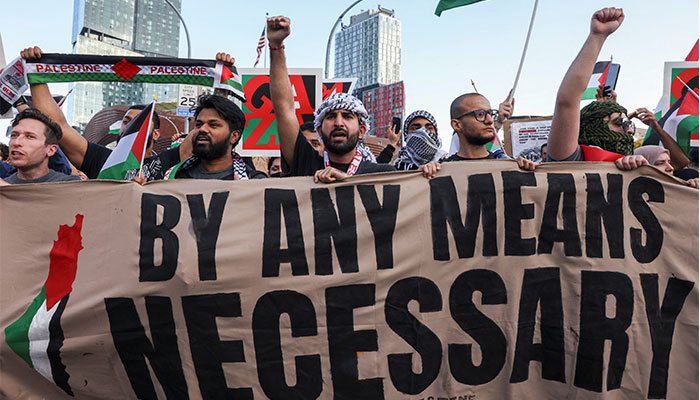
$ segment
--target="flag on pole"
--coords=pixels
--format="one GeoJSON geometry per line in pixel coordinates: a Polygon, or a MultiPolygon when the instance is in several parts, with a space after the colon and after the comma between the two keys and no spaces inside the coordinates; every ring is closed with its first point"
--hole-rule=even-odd
{"type": "Polygon", "coordinates": [[[442,12],[446,10],[455,8],[480,2],[485,0],[440,0],[435,11],[435,15],[440,16],[442,12]]]}
{"type": "Polygon", "coordinates": [[[155,108],[155,98],[152,103],[139,113],[125,128],[115,148],[110,155],[103,166],[97,178],[102,179],[124,180],[128,170],[140,169],[145,157],[145,150],[147,146],[147,140],[152,126],[153,112],[155,108]]]}
{"type": "MultiPolygon", "coordinates": [[[[699,102],[697,93],[689,91],[687,88],[682,96],[659,121],[664,131],[668,133],[679,145],[686,155],[688,155],[691,147],[698,147],[699,120],[698,111],[699,102]]],[[[643,145],[659,145],[660,141],[655,132],[652,130],[644,139],[643,145]]]]}
{"type": "MultiPolygon", "coordinates": [[[[655,132],[649,127],[642,142],[642,145],[660,145],[659,139],[655,132]]],[[[663,101],[663,95],[654,110],[654,115],[666,132],[673,137],[678,137],[673,135],[664,127],[664,123],[661,123],[662,117],[665,118],[667,117],[662,115],[663,101]]],[[[688,54],[684,61],[690,61],[690,62],[699,60],[699,46],[700,40],[696,40],[696,42],[688,54]]],[[[694,129],[695,133],[690,133],[690,147],[697,147],[699,144],[698,127],[694,129]]],[[[681,128],[686,128],[690,121],[684,124],[681,128]]],[[[671,108],[667,114],[669,118],[673,107],[671,108]]],[[[689,150],[683,149],[687,156],[689,150]]],[[[686,133],[682,133],[680,137],[685,137],[686,133]]],[[[670,123],[675,125],[673,118],[670,123]]],[[[697,104],[695,108],[697,112],[697,104]]],[[[681,124],[677,124],[674,126],[678,126],[681,124]]]]}
{"type": "Polygon", "coordinates": [[[63,345],[64,336],[60,321],[68,300],[76,275],[78,254],[83,247],[81,233],[83,215],[77,213],[74,226],[60,225],[58,232],[58,239],[54,243],[49,255],[48,276],[40,292],[29,305],[25,312],[15,321],[5,328],[5,339],[10,348],[28,364],[46,379],[59,387],[68,394],[74,396],[68,382],[69,376],[61,359],[60,349],[63,345]]]}
{"type": "Polygon", "coordinates": [[[594,99],[598,88],[600,84],[605,84],[612,61],[604,61],[602,62],[598,62],[596,63],[592,74],[586,89],[582,96],[582,100],[589,100],[594,99]]]}
{"type": "Polygon", "coordinates": [[[266,42],[266,24],[265,24],[256,49],[257,53],[256,63],[255,61],[254,67],[256,67],[259,62],[259,60],[266,42]]]}

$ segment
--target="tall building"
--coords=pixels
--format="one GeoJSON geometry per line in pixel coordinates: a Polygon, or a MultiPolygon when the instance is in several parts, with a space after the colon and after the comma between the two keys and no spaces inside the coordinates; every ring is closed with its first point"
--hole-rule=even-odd
{"type": "MultiPolygon", "coordinates": [[[[179,46],[179,18],[164,0],[75,0],[72,36],[73,54],[86,54],[134,56],[160,56],[177,57],[179,46]]],[[[94,114],[105,108],[117,105],[127,105],[149,103],[153,97],[154,93],[158,93],[159,102],[169,102],[176,101],[177,93],[177,85],[118,82],[79,82],[74,84],[73,94],[68,99],[68,114],[72,125],[82,131],[94,114]]],[[[171,0],[174,6],[180,9],[182,0],[171,0]]]]}
{"type": "Polygon", "coordinates": [[[358,77],[357,87],[361,88],[376,84],[384,85],[395,83],[401,80],[401,22],[394,17],[394,10],[389,10],[379,6],[377,10],[371,9],[350,17],[350,25],[342,27],[335,37],[335,77],[358,77]]]}
{"type": "Polygon", "coordinates": [[[393,117],[398,117],[403,121],[405,103],[404,86],[403,81],[387,85],[381,85],[375,84],[362,90],[360,98],[365,106],[370,117],[370,134],[379,137],[387,137],[387,131],[391,126],[393,117]]]}

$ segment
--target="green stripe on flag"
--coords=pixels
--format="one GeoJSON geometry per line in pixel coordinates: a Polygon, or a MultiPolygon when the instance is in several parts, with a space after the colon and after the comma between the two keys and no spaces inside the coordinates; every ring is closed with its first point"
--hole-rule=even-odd
{"type": "Polygon", "coordinates": [[[99,82],[122,82],[145,83],[177,83],[198,85],[212,87],[214,83],[214,78],[210,76],[172,75],[152,75],[146,74],[133,76],[130,80],[126,81],[114,73],[31,73],[27,75],[28,83],[32,84],[41,83],[66,82],[94,81],[99,82]]]}
{"type": "Polygon", "coordinates": [[[243,91],[243,87],[241,83],[234,80],[234,79],[230,79],[221,83],[223,84],[221,85],[226,85],[230,86],[235,89],[242,92],[243,91]]]}
{"type": "Polygon", "coordinates": [[[583,100],[597,99],[596,98],[597,87],[588,87],[584,92],[582,97],[582,101],[583,100]]]}
{"type": "Polygon", "coordinates": [[[114,165],[99,172],[97,179],[124,180],[126,176],[126,172],[129,170],[137,169],[140,167],[139,162],[136,156],[130,151],[125,161],[114,165]]]}
{"type": "Polygon", "coordinates": [[[30,367],[34,368],[30,355],[30,344],[28,334],[30,325],[35,315],[43,303],[45,303],[46,297],[45,288],[42,286],[42,290],[32,302],[22,316],[10,325],[5,328],[5,339],[11,349],[27,362],[30,367]]]}
{"type": "Polygon", "coordinates": [[[480,2],[485,0],[440,0],[435,11],[435,15],[440,16],[443,11],[450,9],[459,7],[476,3],[480,2]]]}

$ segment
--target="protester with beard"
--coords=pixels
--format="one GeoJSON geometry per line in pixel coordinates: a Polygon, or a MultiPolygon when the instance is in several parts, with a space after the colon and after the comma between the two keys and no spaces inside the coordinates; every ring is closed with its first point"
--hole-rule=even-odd
{"type": "MultiPolygon", "coordinates": [[[[498,116],[498,110],[492,110],[489,101],[479,93],[467,93],[456,98],[452,103],[450,108],[451,126],[459,136],[460,147],[458,152],[449,157],[445,161],[483,160],[494,159],[512,159],[502,152],[494,153],[487,151],[485,145],[493,140],[495,135],[494,121],[498,116]]],[[[537,163],[518,156],[517,162],[520,169],[534,171],[537,163]]]]}
{"type": "Polygon", "coordinates": [[[170,169],[166,174],[166,179],[206,179],[241,180],[266,178],[266,174],[251,167],[245,163],[242,157],[235,152],[235,147],[240,139],[245,123],[245,116],[239,107],[231,101],[223,97],[215,95],[200,96],[195,113],[195,129],[192,134],[193,146],[193,156],[170,169]]]}
{"type": "Polygon", "coordinates": [[[268,18],[267,33],[270,49],[270,92],[276,118],[281,150],[283,176],[313,176],[316,182],[332,182],[350,175],[377,172],[394,171],[395,167],[385,164],[377,164],[371,155],[360,143],[369,128],[368,114],[362,102],[349,94],[337,93],[326,99],[315,111],[314,129],[320,136],[326,149],[321,156],[309,143],[301,131],[295,110],[292,88],[287,71],[283,41],[290,33],[290,20],[285,17],[268,18]]]}

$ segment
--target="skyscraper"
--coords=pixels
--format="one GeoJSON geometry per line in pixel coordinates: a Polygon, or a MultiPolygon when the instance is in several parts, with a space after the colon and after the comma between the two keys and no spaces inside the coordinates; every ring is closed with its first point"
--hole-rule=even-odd
{"type": "Polygon", "coordinates": [[[335,37],[335,77],[358,77],[357,87],[361,88],[376,84],[384,85],[395,83],[401,80],[401,22],[394,17],[394,11],[380,7],[376,10],[367,10],[350,18],[350,25],[342,27],[335,37]]]}
{"type": "MultiPolygon", "coordinates": [[[[73,54],[86,54],[136,56],[162,56],[177,57],[179,46],[179,18],[164,0],[75,0],[72,38],[73,54]]],[[[79,82],[74,84],[74,93],[68,100],[68,115],[72,124],[82,130],[93,115],[104,108],[122,104],[130,105],[150,102],[154,93],[158,93],[159,102],[176,101],[177,85],[162,85],[116,82],[79,82]]],[[[171,0],[175,7],[180,9],[182,0],[171,0]]]]}
{"type": "Polygon", "coordinates": [[[394,17],[394,11],[380,7],[376,9],[367,10],[350,17],[350,25],[343,27],[335,36],[335,77],[358,77],[358,83],[354,95],[363,101],[369,113],[371,125],[370,135],[385,137],[393,117],[402,118],[404,113],[404,86],[401,80],[401,22],[394,17]]]}

